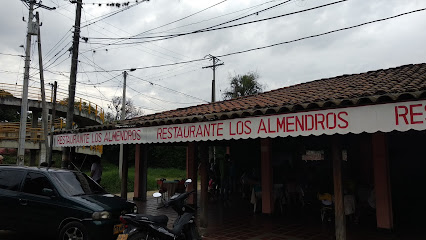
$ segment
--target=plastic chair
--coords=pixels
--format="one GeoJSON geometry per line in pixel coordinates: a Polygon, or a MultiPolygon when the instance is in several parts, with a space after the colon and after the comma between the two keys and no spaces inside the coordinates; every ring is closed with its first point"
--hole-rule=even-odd
{"type": "Polygon", "coordinates": [[[178,184],[176,188],[175,193],[184,193],[185,191],[185,184],[184,186],[185,180],[183,179],[179,181],[177,180],[174,181],[178,181],[178,184]]]}
{"type": "MultiPolygon", "coordinates": [[[[158,180],[157,181],[157,188],[160,194],[161,192],[163,200],[165,197],[166,192],[167,194],[167,187],[166,189],[163,185],[163,181],[167,180],[163,178],[158,180]]],[[[157,199],[157,204],[158,202],[158,197],[157,199]]]]}

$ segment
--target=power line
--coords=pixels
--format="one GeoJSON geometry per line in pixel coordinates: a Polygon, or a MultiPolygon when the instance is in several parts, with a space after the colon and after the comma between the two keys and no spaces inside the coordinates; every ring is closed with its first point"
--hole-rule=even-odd
{"type": "Polygon", "coordinates": [[[26,56],[13,54],[4,53],[0,53],[0,55],[13,56],[20,57],[24,57],[26,56]]]}
{"type": "Polygon", "coordinates": [[[228,0],[224,0],[220,2],[203,9],[199,11],[184,17],[179,19],[166,24],[160,26],[143,32],[136,35],[133,36],[136,36],[141,35],[156,29],[158,29],[172,24],[183,20],[188,18],[205,11],[216,6],[221,4],[227,1],[228,0]]]}
{"type": "Polygon", "coordinates": [[[88,21],[92,21],[94,22],[87,23],[87,24],[80,27],[80,29],[86,27],[103,20],[105,19],[113,16],[124,11],[134,7],[142,3],[142,2],[146,2],[150,0],[141,0],[140,2],[136,2],[135,4],[128,6],[123,9],[118,10],[118,11],[101,16],[95,18],[88,21]],[[96,19],[99,18],[98,20],[93,21],[95,19],[96,19]]]}
{"type": "MultiPolygon", "coordinates": [[[[136,48],[139,50],[149,54],[157,57],[166,59],[171,61],[175,61],[175,59],[181,60],[180,59],[174,56],[164,53],[163,52],[152,49],[145,46],[144,48],[148,48],[147,49],[151,51],[148,51],[147,51],[140,49],[136,48]],[[173,60],[168,58],[166,58],[162,56],[161,55],[164,55],[169,56],[173,58],[173,60]],[[161,54],[160,56],[151,52],[158,52],[157,53],[161,54]]],[[[118,28],[106,22],[104,23],[107,24],[113,27],[122,31],[125,31],[121,28],[118,28]]],[[[88,50],[85,52],[92,52],[92,54],[96,51],[94,50],[99,48],[92,48],[92,50],[88,50]]],[[[168,51],[174,52],[165,48],[160,47],[154,44],[153,45],[168,51]]],[[[103,32],[96,31],[99,33],[103,34],[103,32]]],[[[103,29],[107,31],[108,31],[108,29],[102,28],[103,29]]],[[[110,32],[115,34],[118,35],[115,32],[110,32]]],[[[108,52],[108,49],[104,49],[107,50],[108,52]]],[[[87,27],[86,29],[88,29],[87,27]]],[[[83,39],[85,39],[84,37],[83,39]]],[[[83,53],[85,53],[84,51],[83,53]]],[[[90,45],[90,42],[89,43],[90,45]]]]}
{"type": "Polygon", "coordinates": [[[355,25],[348,27],[338,29],[322,33],[309,36],[300,38],[293,40],[282,42],[261,47],[249,49],[247,50],[230,53],[221,55],[217,56],[219,57],[224,57],[239,54],[257,50],[268,48],[280,45],[287,44],[304,40],[321,36],[327,35],[329,34],[338,32],[355,28],[374,23],[388,20],[410,14],[426,10],[426,8],[421,8],[423,9],[419,9],[400,14],[385,18],[375,20],[355,25]]]}
{"type": "MultiPolygon", "coordinates": [[[[161,28],[165,26],[167,26],[174,23],[178,22],[195,15],[204,11],[208,9],[218,5],[228,0],[225,0],[218,3],[201,10],[197,12],[184,17],[179,19],[166,24],[160,26],[152,29],[147,30],[141,33],[132,36],[136,36],[144,34],[153,30],[161,28]]],[[[118,39],[122,39],[120,38],[115,38],[118,39]]],[[[120,42],[122,41],[117,41],[120,42]]]]}
{"type": "Polygon", "coordinates": [[[138,95],[141,95],[145,97],[153,99],[159,101],[167,103],[178,104],[189,104],[200,103],[198,102],[182,102],[170,101],[162,99],[157,98],[144,94],[133,88],[128,85],[127,85],[130,89],[138,93],[138,95]]]}
{"type": "MultiPolygon", "coordinates": [[[[131,87],[128,85],[126,86],[130,88],[128,89],[130,89],[136,92],[140,95],[147,97],[148,97],[147,95],[143,94],[135,89],[131,87]]],[[[147,99],[149,101],[153,104],[163,109],[164,110],[165,110],[167,109],[162,106],[156,103],[151,100],[147,99]]]]}
{"type": "MultiPolygon", "coordinates": [[[[158,33],[166,32],[175,29],[185,27],[191,25],[197,24],[199,23],[208,21],[225,16],[240,12],[246,10],[255,8],[269,3],[279,1],[277,0],[272,0],[256,5],[252,6],[248,8],[243,9],[229,13],[218,16],[205,20],[202,21],[189,24],[174,28],[163,31],[158,33]]],[[[184,17],[184,18],[179,19],[170,23],[165,24],[161,26],[151,29],[133,36],[135,36],[143,34],[162,27],[165,26],[166,26],[186,18],[188,17],[184,17]]],[[[192,16],[205,10],[212,7],[213,6],[211,6],[199,11],[194,14],[189,15],[192,16]]],[[[98,47],[91,49],[94,50],[99,49],[104,47],[98,47]]],[[[114,49],[118,49],[122,47],[115,47],[117,48],[112,48],[114,49]]],[[[121,42],[124,40],[120,40],[118,41],[115,42],[121,42]]],[[[161,48],[163,47],[158,46],[154,44],[154,46],[156,46],[161,48]]],[[[103,29],[107,31],[108,31],[108,29],[102,28],[103,29]]],[[[173,51],[166,49],[164,49],[172,52],[174,52],[173,51]]],[[[219,4],[222,3],[221,1],[219,4]]]]}
{"type": "MultiPolygon", "coordinates": [[[[119,76],[121,76],[121,73],[112,78],[107,80],[106,81],[94,84],[90,84],[79,82],[80,83],[87,85],[99,85],[117,78],[119,76]]],[[[177,102],[168,102],[170,101],[160,99],[145,95],[147,97],[160,101],[172,103],[176,103],[177,102]]],[[[186,95],[184,94],[186,93],[182,93],[172,89],[168,88],[165,87],[157,84],[154,84],[160,87],[165,88],[170,91],[172,91],[182,94],[186,95]]],[[[83,55],[81,56],[83,56],[88,60],[90,61],[90,59],[83,55]]],[[[96,63],[93,63],[93,64],[102,69],[103,68],[99,67],[96,63]]],[[[141,94],[141,93],[136,90],[135,91],[132,87],[132,90],[141,94]]],[[[188,103],[177,103],[179,104],[190,104],[188,103]]],[[[137,78],[141,80],[143,80],[142,78],[136,77],[137,78]]],[[[80,61],[80,63],[85,63],[81,61],[80,61]]],[[[144,107],[142,107],[146,109],[148,108],[144,107]]],[[[152,82],[151,85],[154,85],[152,82]]],[[[154,110],[152,109],[147,109],[150,110],[154,110]]],[[[185,94],[188,96],[191,96],[189,95],[185,94]]],[[[149,81],[144,80],[147,82],[149,81]]],[[[152,102],[155,104],[157,103],[152,102]]],[[[85,73],[87,74],[86,71],[85,73]]],[[[100,93],[103,95],[101,92],[100,93]]],[[[90,83],[90,80],[89,81],[90,83]]]]}
{"type": "Polygon", "coordinates": [[[194,62],[203,61],[207,59],[202,58],[200,59],[198,59],[186,61],[174,63],[158,65],[149,66],[145,67],[139,67],[127,69],[122,69],[118,70],[118,69],[113,70],[97,71],[98,70],[93,71],[89,71],[87,72],[92,72],[94,73],[99,72],[103,72],[108,71],[106,72],[111,72],[122,71],[120,72],[127,70],[138,70],[143,69],[156,68],[168,66],[172,66],[182,64],[190,63],[194,62]]]}
{"type": "Polygon", "coordinates": [[[279,1],[277,0],[274,0],[266,2],[256,5],[243,9],[232,12],[214,17],[212,18],[206,19],[198,22],[192,23],[185,25],[177,27],[162,31],[163,32],[157,32],[152,34],[158,34],[166,32],[171,32],[169,31],[174,30],[180,28],[186,27],[192,25],[198,24],[200,23],[209,21],[215,19],[230,15],[236,13],[247,10],[251,11],[250,10],[261,6],[269,3],[279,1]]]}
{"type": "Polygon", "coordinates": [[[150,84],[153,85],[160,87],[164,89],[166,89],[172,92],[174,92],[188,97],[202,101],[207,103],[209,102],[205,100],[188,94],[172,89],[158,84],[156,83],[151,82],[141,78],[133,75],[131,74],[129,74],[129,76],[133,76],[134,77],[150,84]]]}
{"type": "MultiPolygon", "coordinates": [[[[121,73],[119,74],[118,74],[115,76],[107,80],[101,82],[95,83],[87,83],[79,81],[77,82],[84,85],[90,85],[94,86],[93,85],[95,86],[101,84],[103,84],[112,80],[113,80],[122,75],[121,73]]],[[[81,61],[80,63],[82,63],[81,61]]]]}
{"type": "MultiPolygon", "coordinates": [[[[112,45],[120,45],[137,44],[155,41],[160,41],[187,35],[199,33],[219,30],[236,27],[249,24],[261,22],[292,15],[299,14],[305,12],[314,10],[326,7],[340,3],[348,1],[349,0],[341,0],[334,2],[314,7],[302,10],[297,11],[276,16],[257,20],[237,24],[226,26],[213,28],[216,26],[214,26],[190,32],[175,34],[155,36],[150,36],[135,38],[93,38],[91,39],[108,40],[122,39],[124,40],[147,39],[153,39],[155,40],[141,42],[119,43],[93,43],[91,44],[112,45]]],[[[218,24],[221,25],[223,24],[218,24]]]]}
{"type": "Polygon", "coordinates": [[[56,49],[58,45],[58,48],[60,44],[64,41],[67,36],[70,31],[71,33],[71,29],[69,29],[59,41],[46,53],[45,57],[47,58],[54,50],[55,49],[56,49]]]}
{"type": "MultiPolygon", "coordinates": [[[[301,41],[307,39],[313,38],[330,34],[359,27],[367,25],[392,19],[407,15],[418,12],[425,11],[426,8],[419,9],[403,13],[389,17],[374,20],[355,25],[330,31],[305,37],[273,44],[261,47],[254,48],[246,50],[230,53],[220,55],[216,55],[216,57],[224,57],[244,53],[259,50],[276,46],[301,41]]],[[[188,61],[172,63],[172,64],[155,65],[151,66],[144,67],[130,68],[133,69],[143,69],[156,68],[175,65],[184,64],[190,62],[194,62],[206,60],[206,59],[202,58],[200,59],[196,59],[188,61]]],[[[115,69],[113,70],[108,70],[108,72],[111,72],[128,70],[130,69],[115,69]]]]}

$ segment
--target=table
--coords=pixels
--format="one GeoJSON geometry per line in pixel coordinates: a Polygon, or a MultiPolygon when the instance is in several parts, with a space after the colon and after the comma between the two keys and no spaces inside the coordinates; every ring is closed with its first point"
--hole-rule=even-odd
{"type": "Polygon", "coordinates": [[[162,186],[167,189],[167,195],[168,195],[167,197],[169,198],[175,194],[176,188],[179,182],[180,181],[163,181],[162,186]]]}
{"type": "MultiPolygon", "coordinates": [[[[273,196],[274,202],[275,204],[276,200],[280,200],[279,203],[279,205],[281,212],[283,211],[282,206],[282,201],[284,196],[283,185],[284,184],[274,184],[273,187],[273,196]]],[[[252,193],[250,202],[254,205],[254,207],[253,211],[256,212],[257,204],[258,201],[262,199],[262,189],[260,185],[254,185],[254,186],[252,189],[252,193]]]]}

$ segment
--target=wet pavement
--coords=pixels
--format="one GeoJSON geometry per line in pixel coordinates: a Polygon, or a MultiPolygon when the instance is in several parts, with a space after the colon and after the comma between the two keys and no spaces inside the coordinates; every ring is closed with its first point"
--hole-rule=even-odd
{"type": "MultiPolygon", "coordinates": [[[[271,215],[253,212],[253,205],[248,200],[235,197],[230,201],[218,201],[209,203],[208,216],[208,224],[207,228],[200,228],[200,232],[205,240],[235,240],[239,239],[258,240],[334,240],[334,222],[329,222],[321,223],[320,214],[315,212],[307,214],[279,212],[271,215]]],[[[348,221],[347,228],[347,240],[413,240],[426,239],[422,233],[401,235],[400,233],[395,233],[384,231],[378,231],[373,223],[357,224],[348,221]]],[[[136,202],[139,208],[139,213],[147,213],[153,215],[166,214],[169,218],[168,227],[171,227],[176,217],[176,213],[171,209],[157,209],[161,202],[149,195],[146,202],[136,202]]]]}
{"type": "MultiPolygon", "coordinates": [[[[307,214],[279,212],[272,215],[269,215],[253,212],[253,205],[246,199],[242,199],[234,196],[231,201],[220,201],[210,202],[208,206],[208,224],[207,228],[199,228],[204,240],[239,240],[243,239],[252,240],[334,240],[334,222],[329,222],[321,223],[320,215],[315,212],[307,214]]],[[[347,223],[347,240],[419,240],[426,239],[426,235],[422,228],[416,232],[410,230],[394,232],[378,231],[374,225],[374,221],[370,220],[370,222],[362,224],[347,223]]],[[[149,192],[147,202],[136,202],[139,208],[139,212],[154,215],[166,214],[169,218],[168,227],[172,227],[177,215],[171,208],[156,209],[161,205],[161,201],[152,197],[152,192],[149,192]]],[[[13,232],[4,231],[0,231],[0,240],[16,240],[25,239],[29,236],[21,236],[13,232]]],[[[127,198],[132,199],[133,195],[130,192],[127,198]]],[[[41,238],[40,239],[52,240],[54,239],[41,238]]]]}

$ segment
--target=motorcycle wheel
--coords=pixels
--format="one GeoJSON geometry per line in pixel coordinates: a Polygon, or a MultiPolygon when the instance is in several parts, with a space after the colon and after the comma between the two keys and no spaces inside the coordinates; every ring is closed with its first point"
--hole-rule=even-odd
{"type": "Polygon", "coordinates": [[[74,239],[77,240],[87,240],[88,238],[88,234],[86,229],[81,223],[77,222],[71,222],[67,224],[61,229],[59,236],[59,239],[62,240],[74,239]]]}
{"type": "Polygon", "coordinates": [[[188,231],[184,234],[185,240],[200,240],[202,239],[199,233],[197,226],[194,224],[189,227],[189,231],[188,231]]]}
{"type": "Polygon", "coordinates": [[[150,240],[154,238],[147,238],[147,234],[143,232],[139,232],[132,234],[128,236],[127,240],[150,240]]]}

